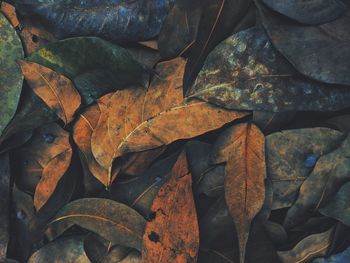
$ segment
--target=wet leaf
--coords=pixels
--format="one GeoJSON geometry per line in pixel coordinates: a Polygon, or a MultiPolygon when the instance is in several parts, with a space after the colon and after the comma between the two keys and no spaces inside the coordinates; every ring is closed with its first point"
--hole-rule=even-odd
{"type": "Polygon", "coordinates": [[[0,29],[1,33],[0,42],[0,66],[1,70],[0,79],[0,93],[1,95],[0,112],[1,117],[0,122],[0,134],[1,134],[14,115],[16,111],[19,101],[22,88],[23,78],[19,67],[16,60],[23,58],[23,48],[20,39],[15,30],[5,16],[0,11],[0,29]]]}
{"type": "Polygon", "coordinates": [[[343,141],[343,142],[338,149],[331,152],[320,157],[311,173],[300,188],[298,198],[288,212],[284,222],[285,227],[289,228],[294,226],[300,222],[304,221],[310,213],[317,211],[320,207],[324,206],[327,201],[340,187],[342,184],[350,179],[350,161],[348,157],[350,154],[350,136],[343,141]]]}
{"type": "Polygon", "coordinates": [[[327,252],[331,244],[332,239],[333,227],[327,231],[322,233],[310,235],[299,242],[292,250],[286,251],[279,251],[277,252],[282,263],[298,262],[302,263],[304,262],[308,262],[312,259],[318,257],[326,255],[327,252]]]}
{"type": "Polygon", "coordinates": [[[170,176],[168,180],[160,189],[157,196],[154,200],[151,209],[153,213],[152,219],[147,223],[143,239],[142,262],[196,262],[199,245],[199,234],[196,211],[192,193],[192,185],[191,175],[188,169],[187,160],[184,150],[180,155],[173,168],[170,176]]]}
{"type": "Polygon", "coordinates": [[[86,198],[82,199],[79,199],[68,204],[59,211],[51,222],[51,225],[57,229],[55,236],[62,234],[67,229],[75,224],[87,229],[97,234],[110,241],[115,245],[119,244],[125,246],[135,248],[141,251],[142,236],[146,222],[146,220],[134,210],[127,206],[111,200],[94,198],[86,198]]]}
{"type": "Polygon", "coordinates": [[[158,34],[163,21],[173,1],[171,0],[164,0],[152,2],[144,1],[104,1],[86,2],[61,0],[57,1],[49,1],[43,5],[42,3],[34,0],[24,2],[19,0],[12,0],[21,14],[31,18],[40,19],[47,27],[51,29],[58,38],[66,38],[76,36],[96,36],[117,41],[134,41],[145,40],[155,36],[158,34]]]}
{"type": "Polygon", "coordinates": [[[263,18],[264,26],[267,30],[273,44],[280,53],[301,73],[306,76],[319,81],[332,84],[350,85],[350,79],[348,75],[346,69],[349,65],[349,60],[350,52],[348,46],[350,39],[350,35],[347,29],[350,22],[350,10],[347,10],[343,16],[333,21],[316,26],[306,26],[298,24],[285,23],[281,22],[276,23],[275,18],[266,8],[261,7],[260,12],[263,18]]]}
{"type": "Polygon", "coordinates": [[[89,104],[108,92],[114,91],[119,88],[123,88],[131,84],[143,84],[146,77],[148,80],[148,74],[142,65],[135,61],[129,52],[123,48],[101,39],[93,37],[75,37],[48,44],[48,45],[29,56],[27,60],[40,64],[68,77],[73,81],[81,96],[84,104],[89,104]]]}
{"type": "Polygon", "coordinates": [[[6,259],[7,251],[8,244],[10,236],[9,230],[10,224],[9,206],[10,196],[10,179],[11,175],[10,171],[9,156],[8,154],[2,154],[0,157],[0,207],[2,211],[0,218],[0,261],[4,261],[6,259]]]}
{"type": "Polygon", "coordinates": [[[348,211],[349,207],[350,193],[349,191],[350,187],[350,183],[347,183],[342,186],[332,199],[330,199],[324,207],[318,210],[323,214],[323,215],[334,218],[340,221],[346,225],[350,225],[350,217],[348,211]]]}
{"type": "Polygon", "coordinates": [[[341,0],[327,1],[329,0],[313,0],[309,1],[287,0],[263,0],[264,3],[272,9],[297,21],[304,24],[319,24],[329,22],[337,18],[341,15],[346,11],[347,7],[341,0]]]}
{"type": "Polygon", "coordinates": [[[66,124],[70,123],[73,119],[74,114],[81,104],[81,97],[74,87],[70,79],[50,69],[35,63],[22,60],[20,63],[21,68],[26,80],[35,93],[45,102],[47,106],[53,110],[63,121],[66,124]]]}
{"type": "Polygon", "coordinates": [[[265,148],[265,140],[264,136],[261,132],[255,125],[245,123],[239,124],[228,129],[222,133],[215,144],[213,154],[213,163],[219,163],[226,162],[225,173],[225,197],[228,208],[236,227],[240,251],[240,262],[244,262],[246,246],[249,234],[250,225],[253,219],[258,213],[264,204],[265,194],[265,188],[264,181],[266,177],[265,148]]]}
{"type": "Polygon", "coordinates": [[[23,165],[21,168],[21,178],[39,178],[39,181],[35,188],[34,203],[37,210],[43,206],[52,194],[61,178],[67,170],[71,162],[72,154],[72,149],[69,142],[69,134],[56,124],[49,124],[38,129],[33,137],[26,146],[18,150],[16,157],[19,163],[23,165]]]}
{"type": "Polygon", "coordinates": [[[299,188],[312,171],[320,158],[324,155],[330,152],[340,145],[344,137],[343,133],[327,128],[307,128],[303,129],[287,130],[271,134],[266,137],[266,145],[267,167],[269,177],[273,182],[274,195],[272,208],[277,209],[291,206],[297,198],[299,188]]]}
{"type": "Polygon", "coordinates": [[[350,92],[347,88],[327,85],[303,78],[288,64],[280,54],[276,52],[264,30],[259,28],[252,28],[233,35],[218,45],[209,55],[191,91],[191,96],[204,100],[229,109],[270,111],[274,112],[287,111],[333,111],[348,107],[348,99],[350,92]]]}
{"type": "Polygon", "coordinates": [[[48,244],[37,251],[29,258],[28,263],[40,263],[49,262],[64,263],[68,262],[81,263],[88,263],[90,262],[84,251],[83,243],[84,237],[82,236],[74,236],[70,237],[67,237],[59,239],[48,244]]]}

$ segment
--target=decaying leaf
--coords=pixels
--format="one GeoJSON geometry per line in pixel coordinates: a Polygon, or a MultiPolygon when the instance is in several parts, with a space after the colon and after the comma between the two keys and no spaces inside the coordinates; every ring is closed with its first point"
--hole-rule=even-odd
{"type": "Polygon", "coordinates": [[[192,185],[191,175],[188,169],[187,161],[185,152],[182,152],[175,164],[168,180],[160,189],[156,197],[153,202],[151,209],[153,213],[152,219],[147,223],[143,239],[142,262],[196,262],[197,254],[199,246],[199,234],[197,218],[192,192],[192,185]]]}
{"type": "Polygon", "coordinates": [[[26,80],[35,93],[63,120],[65,124],[70,123],[73,119],[74,114],[81,104],[81,97],[74,87],[70,79],[47,68],[36,63],[21,60],[20,63],[21,68],[26,80]]]}
{"type": "Polygon", "coordinates": [[[10,219],[9,212],[10,190],[10,171],[9,156],[7,153],[0,155],[0,207],[2,211],[0,215],[0,261],[4,261],[6,259],[7,251],[8,244],[10,236],[9,231],[9,223],[10,219]]]}
{"type": "Polygon", "coordinates": [[[53,193],[58,183],[67,170],[71,162],[72,154],[72,149],[69,142],[69,134],[56,124],[49,124],[38,129],[32,139],[22,148],[17,151],[17,159],[22,165],[20,178],[27,180],[34,177],[40,180],[35,187],[34,204],[37,210],[41,208],[53,193]]]}
{"type": "Polygon", "coordinates": [[[305,220],[308,215],[324,205],[335,192],[339,189],[342,184],[350,179],[350,137],[348,136],[342,143],[339,148],[327,154],[320,157],[311,173],[301,186],[297,200],[289,210],[285,219],[284,224],[288,229],[305,220]]]}
{"type": "Polygon", "coordinates": [[[48,244],[37,251],[29,258],[28,263],[42,263],[46,262],[65,263],[69,262],[80,263],[88,263],[90,262],[84,251],[83,241],[85,236],[75,236],[69,237],[61,238],[48,244]]]}
{"type": "Polygon", "coordinates": [[[59,211],[53,219],[50,224],[56,231],[55,236],[62,234],[67,229],[75,224],[87,229],[101,236],[116,245],[121,245],[134,248],[141,251],[142,241],[142,235],[145,227],[146,221],[141,215],[131,208],[125,205],[108,199],[90,198],[86,198],[82,199],[79,199],[68,204],[59,211]]]}
{"type": "Polygon", "coordinates": [[[252,28],[233,35],[218,45],[209,55],[191,90],[191,96],[225,107],[229,109],[270,111],[274,112],[287,111],[333,111],[348,107],[350,92],[348,88],[328,85],[303,78],[288,64],[280,54],[275,51],[265,31],[260,28],[252,28]]]}
{"type": "Polygon", "coordinates": [[[214,146],[213,157],[213,163],[219,163],[226,162],[225,173],[225,197],[229,212],[233,218],[238,236],[240,252],[240,262],[244,262],[246,245],[248,239],[251,222],[263,206],[265,197],[265,187],[264,183],[266,176],[265,149],[265,140],[264,136],[258,128],[252,124],[245,123],[236,125],[228,129],[221,134],[214,146]]]}
{"type": "Polygon", "coordinates": [[[271,134],[266,137],[266,145],[267,167],[268,174],[273,184],[274,194],[272,209],[277,209],[291,206],[297,198],[299,188],[312,171],[318,160],[324,155],[330,152],[339,146],[344,138],[343,133],[327,128],[307,128],[303,129],[287,130],[271,134]]]}
{"type": "Polygon", "coordinates": [[[332,236],[334,228],[332,228],[327,231],[322,233],[310,235],[299,242],[292,250],[286,251],[277,251],[278,255],[282,263],[298,262],[302,263],[307,262],[314,258],[324,256],[330,248],[332,240],[332,236]]]}
{"type": "Polygon", "coordinates": [[[12,5],[6,2],[1,2],[0,6],[0,10],[9,21],[14,28],[18,28],[20,27],[20,23],[17,17],[15,7],[12,5]]]}
{"type": "Polygon", "coordinates": [[[15,30],[5,16],[0,12],[0,65],[1,70],[0,77],[0,92],[1,96],[0,109],[0,136],[16,112],[19,101],[22,88],[23,78],[16,60],[23,58],[23,50],[20,39],[15,30]]]}

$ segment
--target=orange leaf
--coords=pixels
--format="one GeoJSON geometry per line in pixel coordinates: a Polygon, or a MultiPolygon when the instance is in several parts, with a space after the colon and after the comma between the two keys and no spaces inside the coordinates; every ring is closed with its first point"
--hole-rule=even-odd
{"type": "Polygon", "coordinates": [[[142,262],[175,262],[182,263],[196,262],[197,254],[199,246],[199,232],[196,211],[192,193],[192,181],[190,171],[189,173],[185,152],[182,152],[172,170],[169,180],[162,186],[153,202],[151,209],[154,213],[154,219],[147,223],[143,239],[142,262]]]}

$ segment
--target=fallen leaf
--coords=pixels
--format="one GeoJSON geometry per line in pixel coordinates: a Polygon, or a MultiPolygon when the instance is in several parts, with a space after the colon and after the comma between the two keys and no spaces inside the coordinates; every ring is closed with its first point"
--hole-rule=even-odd
{"type": "Polygon", "coordinates": [[[140,1],[136,1],[118,2],[114,1],[82,2],[78,1],[72,2],[66,0],[52,1],[43,4],[36,1],[28,1],[12,0],[19,12],[23,15],[31,18],[40,19],[48,28],[52,30],[56,37],[61,38],[66,38],[74,36],[96,36],[117,41],[128,41],[133,42],[142,40],[146,40],[157,35],[164,19],[173,1],[171,0],[162,0],[154,2],[140,1]]]}
{"type": "Polygon", "coordinates": [[[266,147],[267,169],[269,177],[273,184],[274,193],[272,209],[278,209],[291,206],[297,198],[299,188],[312,171],[320,158],[324,155],[330,152],[340,145],[345,136],[342,133],[328,128],[307,128],[303,129],[286,130],[268,135],[266,138],[266,147]]]}
{"type": "Polygon", "coordinates": [[[23,48],[20,39],[15,30],[5,16],[0,11],[0,29],[1,33],[0,42],[0,66],[1,70],[0,79],[0,92],[1,96],[0,111],[1,118],[0,119],[0,136],[7,125],[13,117],[16,111],[19,102],[23,81],[23,77],[19,67],[17,64],[16,60],[23,58],[23,48]]]}
{"type": "Polygon", "coordinates": [[[141,251],[142,241],[142,235],[145,227],[146,221],[143,217],[134,210],[125,205],[108,199],[88,198],[76,200],[68,204],[60,210],[52,220],[50,224],[51,226],[56,228],[57,231],[55,237],[61,234],[68,228],[76,224],[93,232],[112,242],[115,245],[121,245],[134,248],[141,251]]]}
{"type": "Polygon", "coordinates": [[[342,252],[335,255],[329,256],[331,257],[323,258],[318,258],[313,260],[312,263],[340,263],[350,261],[350,248],[347,248],[346,250],[342,252]]]}
{"type": "Polygon", "coordinates": [[[34,204],[38,211],[47,201],[54,191],[58,182],[67,170],[71,162],[72,154],[72,149],[69,142],[69,134],[56,124],[49,124],[38,129],[33,137],[26,146],[18,150],[16,158],[23,165],[21,169],[21,178],[32,177],[37,177],[41,179],[35,187],[34,204]]]}
{"type": "Polygon", "coordinates": [[[264,133],[265,135],[281,130],[281,128],[289,123],[295,118],[296,112],[294,111],[273,112],[261,111],[254,111],[253,114],[253,123],[257,125],[264,133]]]}
{"type": "Polygon", "coordinates": [[[313,258],[324,256],[327,252],[330,247],[332,239],[332,236],[334,228],[332,228],[327,231],[322,233],[310,235],[299,242],[292,250],[286,251],[278,251],[277,253],[282,263],[298,262],[299,263],[309,262],[313,258]]]}
{"type": "Polygon", "coordinates": [[[6,259],[8,243],[10,238],[9,230],[10,226],[10,219],[9,208],[10,201],[10,171],[9,154],[2,154],[0,157],[0,175],[1,173],[0,182],[0,206],[3,211],[0,216],[0,261],[4,261],[6,259]]]}
{"type": "Polygon", "coordinates": [[[265,151],[265,137],[255,125],[251,124],[243,123],[234,126],[224,131],[217,140],[214,146],[213,155],[213,163],[220,163],[226,162],[224,188],[225,186],[225,197],[228,208],[234,222],[239,242],[240,256],[240,262],[244,262],[245,258],[245,252],[251,223],[253,219],[263,207],[265,196],[265,182],[266,174],[265,151]]]}
{"type": "Polygon", "coordinates": [[[68,262],[81,263],[86,263],[90,262],[84,251],[83,241],[85,236],[73,236],[71,237],[67,237],[59,239],[48,244],[41,248],[37,251],[29,258],[28,263],[42,263],[47,262],[64,263],[68,262]]]}
{"type": "Polygon", "coordinates": [[[276,1],[272,0],[262,0],[262,2],[275,11],[280,13],[301,23],[306,24],[312,25],[317,24],[321,24],[332,21],[337,18],[341,15],[346,11],[347,7],[341,0],[327,1],[329,0],[313,0],[309,1],[287,0],[280,0],[276,1]]]}
{"type": "Polygon", "coordinates": [[[319,209],[319,212],[325,216],[329,217],[334,218],[343,223],[346,225],[350,225],[350,217],[348,211],[349,207],[350,193],[350,183],[344,183],[346,184],[342,185],[338,192],[336,193],[334,197],[327,202],[325,206],[319,209]]]}
{"type": "Polygon", "coordinates": [[[324,205],[329,199],[340,187],[344,182],[350,179],[350,160],[348,157],[350,154],[350,137],[348,136],[339,147],[339,148],[331,152],[320,157],[311,173],[300,188],[298,197],[296,201],[288,211],[287,215],[284,222],[285,227],[290,228],[305,220],[310,213],[315,212],[324,205]]]}
{"type": "Polygon", "coordinates": [[[21,68],[26,80],[35,93],[63,120],[66,125],[73,120],[74,114],[81,104],[81,97],[74,87],[70,79],[47,68],[36,63],[21,60],[20,63],[21,68]]]}
{"type": "Polygon", "coordinates": [[[167,182],[162,186],[153,202],[151,209],[153,213],[152,219],[147,223],[143,238],[142,262],[196,262],[199,245],[199,232],[196,211],[192,193],[192,185],[191,175],[188,168],[185,152],[183,150],[172,169],[171,174],[167,182]]]}
{"type": "Polygon", "coordinates": [[[209,55],[191,90],[191,97],[195,97],[229,109],[244,110],[254,110],[275,112],[288,111],[335,111],[348,107],[350,92],[347,87],[332,86],[306,79],[295,71],[280,54],[275,51],[265,31],[261,28],[252,28],[233,35],[218,45],[209,55]]]}
{"type": "Polygon", "coordinates": [[[16,29],[20,27],[20,23],[17,17],[15,7],[10,4],[6,2],[1,2],[0,7],[0,9],[4,16],[8,19],[12,26],[12,27],[16,29]]]}

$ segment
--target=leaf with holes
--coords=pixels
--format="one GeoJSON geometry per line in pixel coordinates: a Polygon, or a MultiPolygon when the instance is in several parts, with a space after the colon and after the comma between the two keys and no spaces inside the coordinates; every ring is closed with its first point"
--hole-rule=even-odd
{"type": "Polygon", "coordinates": [[[147,223],[143,238],[142,262],[196,262],[199,245],[199,232],[196,211],[192,193],[192,184],[191,175],[188,169],[186,153],[183,151],[178,158],[171,172],[169,179],[160,189],[152,204],[151,211],[154,213],[151,220],[147,223]]]}
{"type": "Polygon", "coordinates": [[[217,140],[214,146],[212,159],[214,163],[222,163],[226,162],[224,187],[225,189],[225,197],[228,208],[235,224],[239,243],[240,255],[240,262],[244,262],[245,258],[245,252],[251,223],[254,217],[256,216],[263,206],[265,198],[265,182],[266,174],[265,151],[265,138],[257,126],[252,124],[243,123],[234,126],[224,131],[217,140]]]}
{"type": "Polygon", "coordinates": [[[52,220],[50,224],[53,229],[55,229],[55,237],[60,235],[71,226],[78,225],[99,235],[109,241],[114,245],[121,245],[134,248],[141,251],[142,239],[142,235],[145,227],[146,221],[141,215],[131,208],[123,204],[111,200],[98,198],[86,198],[76,200],[68,204],[60,210],[52,220]]]}
{"type": "Polygon", "coordinates": [[[38,129],[31,140],[23,147],[16,151],[16,157],[18,162],[22,164],[20,168],[20,177],[25,179],[33,177],[37,177],[41,179],[36,186],[34,197],[34,205],[38,211],[46,202],[53,193],[58,183],[67,170],[71,162],[72,154],[72,149],[69,140],[69,134],[56,124],[49,124],[38,129]]]}
{"type": "Polygon", "coordinates": [[[65,124],[70,123],[73,119],[74,114],[81,104],[81,97],[74,87],[70,79],[36,63],[21,60],[20,63],[21,68],[26,80],[35,93],[62,119],[65,124]]]}

